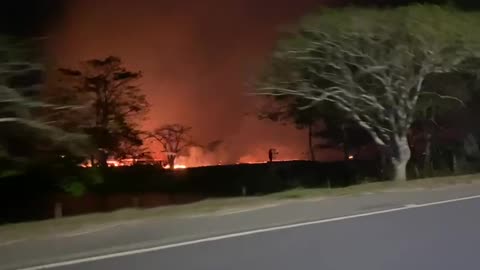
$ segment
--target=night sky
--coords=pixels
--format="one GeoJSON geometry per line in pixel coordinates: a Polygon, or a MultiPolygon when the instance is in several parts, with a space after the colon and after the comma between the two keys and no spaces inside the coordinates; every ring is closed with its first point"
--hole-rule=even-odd
{"type": "Polygon", "coordinates": [[[0,33],[3,34],[29,36],[44,35],[52,24],[56,24],[63,14],[68,1],[56,0],[6,0],[0,2],[0,33]]]}
{"type": "MultiPolygon", "coordinates": [[[[61,66],[72,66],[83,60],[114,55],[121,57],[129,68],[143,71],[142,87],[149,98],[152,107],[149,119],[145,124],[145,130],[167,123],[180,123],[192,126],[194,136],[202,145],[214,140],[225,140],[222,153],[209,157],[201,156],[211,163],[261,160],[265,160],[269,147],[275,147],[280,151],[280,158],[303,158],[306,150],[306,132],[269,122],[257,120],[254,109],[258,106],[258,98],[245,95],[251,90],[246,83],[247,79],[259,73],[278,37],[278,30],[285,25],[293,24],[304,14],[322,5],[341,4],[340,1],[304,0],[206,0],[176,1],[140,0],[78,0],[72,1],[40,0],[34,1],[18,0],[6,5],[2,12],[8,11],[2,18],[2,32],[27,35],[47,34],[49,38],[47,49],[55,64],[61,66]]],[[[393,1],[355,1],[379,5],[393,1]]],[[[341,158],[324,151],[320,158],[341,158]]],[[[403,4],[412,1],[394,1],[403,4]]]]}

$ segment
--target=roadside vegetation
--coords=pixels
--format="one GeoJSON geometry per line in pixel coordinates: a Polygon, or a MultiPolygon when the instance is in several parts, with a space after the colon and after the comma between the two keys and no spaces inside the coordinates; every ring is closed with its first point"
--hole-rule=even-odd
{"type": "Polygon", "coordinates": [[[262,196],[228,198],[206,199],[198,202],[182,205],[169,206],[146,209],[136,209],[132,208],[114,211],[109,213],[97,213],[50,220],[0,225],[0,244],[12,241],[41,238],[53,235],[65,235],[79,233],[86,231],[112,227],[124,224],[143,222],[150,220],[162,220],[183,217],[190,217],[214,215],[220,213],[237,211],[274,206],[294,201],[309,200],[321,200],[335,197],[344,196],[370,195],[375,193],[388,192],[412,192],[420,190],[443,188],[450,188],[456,185],[480,184],[480,174],[474,174],[461,176],[428,178],[409,181],[404,183],[390,182],[382,182],[366,183],[340,188],[298,188],[262,196]]]}

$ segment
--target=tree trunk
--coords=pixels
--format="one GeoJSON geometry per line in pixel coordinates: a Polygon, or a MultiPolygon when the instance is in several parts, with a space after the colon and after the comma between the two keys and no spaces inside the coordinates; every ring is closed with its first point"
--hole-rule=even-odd
{"type": "Polygon", "coordinates": [[[415,178],[420,178],[420,176],[421,178],[420,171],[417,164],[414,163],[413,167],[414,175],[415,178]]]}
{"type": "Polygon", "coordinates": [[[409,147],[408,140],[406,136],[394,136],[392,143],[392,155],[391,160],[392,166],[393,171],[392,180],[399,182],[403,182],[407,180],[407,164],[411,156],[411,152],[409,147]]]}
{"type": "Polygon", "coordinates": [[[388,175],[386,173],[386,169],[388,169],[387,163],[388,165],[386,151],[385,147],[381,146],[378,146],[378,166],[379,178],[383,180],[387,179],[388,177],[388,175]]]}
{"type": "Polygon", "coordinates": [[[433,155],[432,151],[433,145],[432,139],[433,141],[433,134],[434,130],[433,125],[435,122],[435,107],[432,105],[431,107],[427,109],[426,116],[428,120],[424,125],[424,135],[426,143],[425,142],[424,161],[424,175],[428,177],[429,176],[433,176],[433,155]]]}
{"type": "Polygon", "coordinates": [[[175,157],[176,159],[175,155],[168,155],[167,158],[168,163],[169,167],[169,169],[173,170],[174,168],[175,170],[174,164],[175,166],[175,157]]]}
{"type": "Polygon", "coordinates": [[[316,160],[314,148],[313,143],[313,136],[312,123],[309,123],[308,128],[308,139],[310,155],[311,161],[315,161],[316,160]]]}
{"type": "Polygon", "coordinates": [[[426,145],[425,144],[424,158],[424,162],[423,166],[424,176],[428,177],[433,175],[433,169],[432,150],[432,135],[428,131],[425,135],[426,145]]]}

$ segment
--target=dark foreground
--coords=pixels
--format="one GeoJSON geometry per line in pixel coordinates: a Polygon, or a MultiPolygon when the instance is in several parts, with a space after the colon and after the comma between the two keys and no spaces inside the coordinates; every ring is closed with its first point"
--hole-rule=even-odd
{"type": "Polygon", "coordinates": [[[378,178],[376,162],[358,160],[349,162],[282,161],[269,163],[227,165],[189,168],[175,171],[166,170],[159,166],[149,166],[145,165],[102,168],[101,172],[95,168],[66,167],[63,172],[66,176],[57,171],[50,173],[43,171],[43,167],[23,175],[16,175],[4,178],[0,182],[0,205],[8,205],[0,211],[0,224],[21,222],[54,218],[56,204],[61,203],[64,216],[104,212],[127,208],[145,208],[188,203],[206,198],[233,197],[248,195],[268,194],[298,187],[343,187],[357,184],[359,179],[370,178],[378,178]],[[86,179],[80,178],[88,193],[80,197],[60,192],[58,188],[67,176],[71,177],[72,173],[82,175],[86,179]]]}
{"type": "Polygon", "coordinates": [[[151,252],[84,263],[56,268],[65,270],[104,269],[126,270],[131,269],[188,269],[217,270],[230,269],[234,270],[255,269],[263,270],[276,269],[316,269],[327,270],[334,269],[345,270],[349,269],[384,270],[425,269],[423,270],[479,269],[480,265],[480,235],[479,231],[480,225],[480,198],[406,210],[294,228],[267,232],[151,252]]]}

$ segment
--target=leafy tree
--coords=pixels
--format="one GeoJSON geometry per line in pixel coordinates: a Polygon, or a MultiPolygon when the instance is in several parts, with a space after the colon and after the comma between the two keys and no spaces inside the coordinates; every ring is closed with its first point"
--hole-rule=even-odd
{"type": "Polygon", "coordinates": [[[437,74],[431,74],[426,77],[423,89],[418,101],[415,118],[416,120],[412,123],[410,144],[413,152],[413,164],[418,174],[418,165],[423,169],[423,175],[428,176],[433,176],[434,168],[434,160],[440,160],[442,155],[447,156],[451,159],[454,159],[456,154],[460,151],[460,143],[462,139],[461,133],[465,133],[467,129],[458,124],[465,115],[467,102],[471,99],[471,90],[469,86],[470,75],[459,71],[437,74]],[[458,133],[446,143],[445,136],[453,132],[458,133]]]}
{"type": "Polygon", "coordinates": [[[76,95],[83,100],[91,104],[85,118],[85,132],[91,136],[97,150],[92,157],[92,164],[96,158],[100,166],[106,166],[108,157],[118,157],[123,155],[126,148],[131,149],[142,145],[141,133],[139,129],[138,123],[148,110],[148,106],[145,96],[137,85],[142,73],[126,70],[120,58],[111,56],[104,59],[92,59],[83,63],[80,69],[70,69],[62,68],[58,70],[63,75],[60,81],[62,86],[72,95],[76,95]]]}
{"type": "Polygon", "coordinates": [[[462,62],[458,69],[453,72],[441,74],[431,74],[425,79],[424,87],[417,106],[416,120],[412,125],[410,143],[413,149],[412,161],[417,175],[432,176],[436,170],[450,169],[456,173],[458,160],[463,158],[464,165],[470,165],[479,155],[477,140],[473,134],[478,134],[477,115],[476,109],[478,102],[478,72],[480,65],[476,58],[469,58],[462,62]],[[423,169],[421,174],[419,168],[423,169]]]}
{"type": "Polygon", "coordinates": [[[194,145],[193,141],[190,135],[191,127],[184,126],[180,124],[168,124],[163,126],[156,129],[150,136],[161,144],[163,148],[163,152],[166,155],[169,168],[174,170],[175,160],[182,152],[186,150],[190,147],[194,145]]]}
{"type": "Polygon", "coordinates": [[[35,49],[39,41],[32,39],[20,39],[4,37],[0,37],[0,127],[2,131],[0,135],[0,175],[9,175],[13,173],[20,173],[34,163],[67,153],[73,153],[80,156],[84,147],[80,146],[85,138],[81,134],[68,132],[60,127],[57,122],[51,120],[50,116],[60,111],[72,113],[75,108],[71,106],[53,104],[42,101],[39,93],[44,85],[44,70],[39,53],[35,49]]]}
{"type": "Polygon", "coordinates": [[[400,181],[406,180],[406,167],[411,155],[407,135],[415,116],[418,101],[422,91],[425,79],[429,74],[449,72],[468,55],[466,48],[472,41],[468,31],[479,25],[476,21],[478,16],[436,6],[416,6],[379,10],[357,9],[328,10],[319,15],[307,19],[295,35],[280,45],[272,60],[272,67],[266,75],[259,89],[259,94],[268,95],[282,95],[302,97],[311,101],[309,105],[313,107],[322,102],[332,103],[359,126],[369,133],[375,143],[384,149],[388,156],[393,170],[392,179],[400,181]]]}

